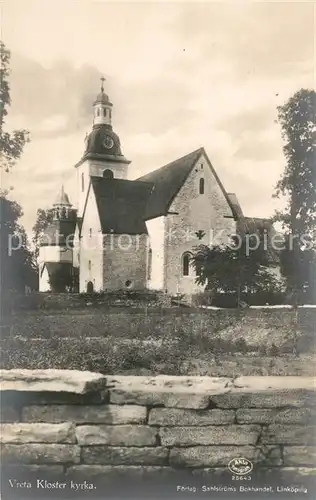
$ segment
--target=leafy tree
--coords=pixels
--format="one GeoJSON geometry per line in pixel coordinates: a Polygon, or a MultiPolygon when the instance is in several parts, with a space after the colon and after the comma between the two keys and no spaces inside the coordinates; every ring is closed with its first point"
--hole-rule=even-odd
{"type": "Polygon", "coordinates": [[[195,269],[197,275],[196,282],[201,285],[206,285],[206,290],[210,290],[215,293],[221,291],[231,294],[232,292],[236,295],[238,307],[243,294],[254,293],[261,291],[274,284],[274,280],[267,267],[269,263],[266,251],[262,244],[256,245],[251,236],[241,240],[233,239],[232,245],[226,245],[209,247],[205,245],[198,246],[191,259],[191,263],[195,269]],[[249,251],[249,247],[254,249],[249,251]]]}
{"type": "Polygon", "coordinates": [[[23,214],[20,205],[13,201],[11,201],[4,197],[0,197],[0,219],[1,237],[0,241],[1,249],[0,259],[1,269],[1,289],[3,293],[13,291],[24,292],[25,286],[35,289],[37,285],[37,271],[34,259],[34,256],[28,247],[27,237],[24,228],[19,224],[19,220],[23,214]]]}
{"type": "MultiPolygon", "coordinates": [[[[35,288],[37,284],[36,269],[32,254],[28,248],[28,244],[26,234],[24,228],[20,225],[19,220],[23,214],[20,206],[15,202],[7,199],[8,192],[4,190],[0,190],[0,277],[1,303],[2,311],[4,313],[5,303],[9,303],[10,292],[15,291],[24,292],[25,286],[35,288]]],[[[8,109],[11,104],[9,80],[10,68],[9,70],[10,56],[10,52],[6,48],[4,44],[0,40],[0,58],[1,62],[0,73],[0,174],[10,171],[15,162],[19,159],[23,151],[25,145],[29,140],[28,132],[25,130],[16,130],[11,133],[4,130],[5,119],[8,114],[8,109]]]]}
{"type": "Polygon", "coordinates": [[[293,249],[290,244],[289,240],[289,236],[287,236],[284,249],[280,253],[280,260],[281,274],[286,277],[287,285],[287,297],[289,302],[296,303],[307,303],[316,304],[316,252],[312,249],[299,250],[298,259],[294,260],[293,255],[293,249]]]}
{"type": "Polygon", "coordinates": [[[297,92],[282,106],[278,107],[278,120],[281,126],[282,137],[284,141],[283,151],[286,159],[286,166],[281,178],[277,184],[275,193],[275,197],[285,197],[287,202],[284,210],[276,213],[275,220],[280,221],[284,229],[287,243],[282,258],[285,263],[282,267],[287,283],[288,291],[292,297],[292,302],[295,306],[302,298],[303,291],[306,286],[311,289],[315,287],[315,274],[313,270],[313,265],[307,265],[307,262],[313,262],[314,258],[311,258],[311,248],[315,249],[316,231],[316,93],[312,90],[302,89],[297,92]],[[305,271],[309,268],[307,279],[305,271]]]}
{"type": "Polygon", "coordinates": [[[1,62],[0,73],[0,168],[8,173],[16,161],[21,157],[25,145],[29,140],[29,133],[26,129],[15,130],[11,133],[4,130],[5,119],[8,114],[8,109],[11,104],[10,89],[9,81],[10,69],[9,64],[11,55],[9,50],[5,47],[4,43],[0,40],[0,58],[1,62]]]}
{"type": "Polygon", "coordinates": [[[32,230],[33,232],[33,238],[32,240],[35,248],[34,253],[35,253],[35,257],[38,258],[39,252],[39,246],[40,240],[44,232],[44,231],[50,222],[52,222],[53,218],[53,209],[47,210],[42,209],[38,209],[37,212],[37,218],[32,230]]]}

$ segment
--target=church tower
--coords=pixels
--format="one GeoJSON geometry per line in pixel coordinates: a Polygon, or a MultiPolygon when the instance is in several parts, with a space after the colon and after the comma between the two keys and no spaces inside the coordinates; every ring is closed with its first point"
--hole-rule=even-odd
{"type": "Polygon", "coordinates": [[[104,90],[104,78],[101,78],[101,89],[93,104],[93,124],[92,131],[87,136],[85,140],[85,150],[82,158],[75,166],[77,172],[78,216],[79,220],[82,216],[86,199],[91,176],[122,179],[127,179],[127,174],[128,166],[131,162],[124,157],[121,150],[120,140],[117,134],[113,131],[112,122],[112,117],[113,105],[104,90]]]}
{"type": "Polygon", "coordinates": [[[46,228],[40,240],[39,259],[39,292],[47,291],[51,289],[50,277],[57,272],[67,273],[70,277],[72,275],[73,257],[73,240],[76,222],[76,211],[72,206],[67,195],[62,185],[61,191],[59,192],[51,210],[49,211],[52,215],[52,219],[46,228]]]}

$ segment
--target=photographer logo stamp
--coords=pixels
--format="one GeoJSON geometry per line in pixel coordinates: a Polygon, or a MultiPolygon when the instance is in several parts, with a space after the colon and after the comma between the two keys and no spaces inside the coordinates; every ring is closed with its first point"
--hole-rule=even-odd
{"type": "Polygon", "coordinates": [[[242,476],[247,475],[251,473],[253,469],[253,463],[249,460],[245,458],[236,458],[231,460],[228,464],[228,468],[231,473],[235,475],[242,476]]]}

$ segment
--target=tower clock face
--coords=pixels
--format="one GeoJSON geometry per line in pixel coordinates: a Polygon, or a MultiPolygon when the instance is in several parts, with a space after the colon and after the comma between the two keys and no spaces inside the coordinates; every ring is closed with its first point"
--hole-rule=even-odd
{"type": "Polygon", "coordinates": [[[105,136],[104,140],[103,141],[103,145],[106,149],[110,149],[114,146],[114,142],[112,138],[109,136],[105,136]]]}

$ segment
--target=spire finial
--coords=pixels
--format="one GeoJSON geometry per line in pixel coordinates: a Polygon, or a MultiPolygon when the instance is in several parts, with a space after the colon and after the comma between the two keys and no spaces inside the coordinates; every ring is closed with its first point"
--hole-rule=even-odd
{"type": "Polygon", "coordinates": [[[104,92],[104,81],[107,80],[103,77],[100,78],[101,82],[101,92],[104,92]]]}

